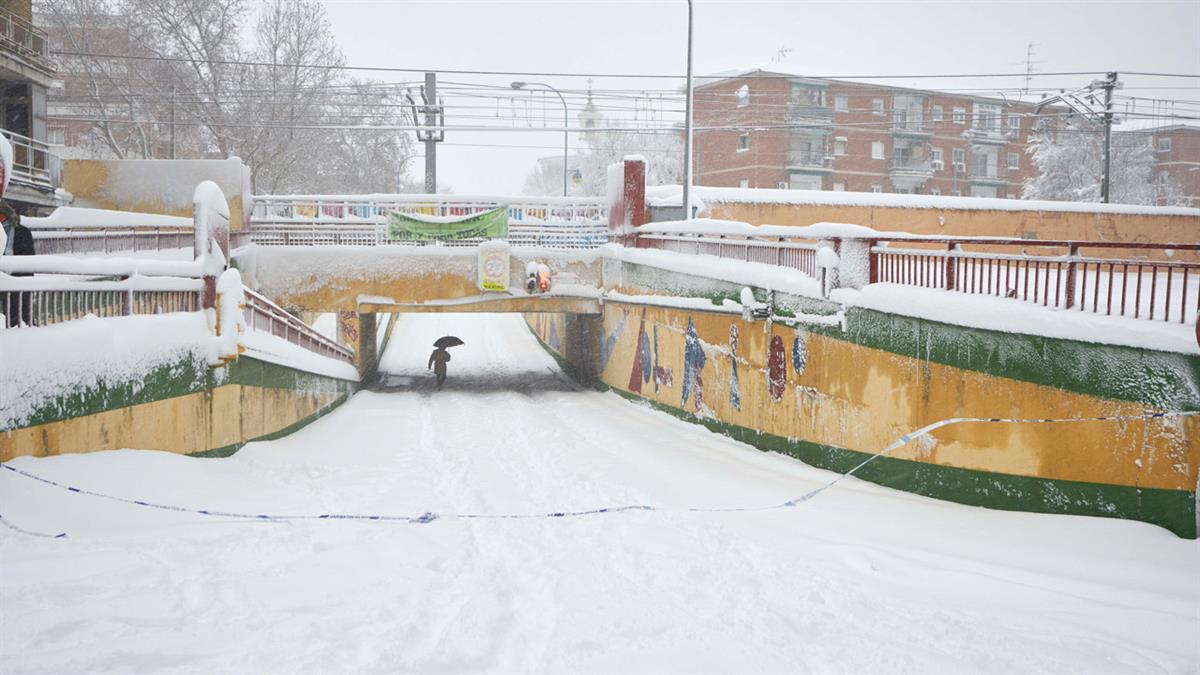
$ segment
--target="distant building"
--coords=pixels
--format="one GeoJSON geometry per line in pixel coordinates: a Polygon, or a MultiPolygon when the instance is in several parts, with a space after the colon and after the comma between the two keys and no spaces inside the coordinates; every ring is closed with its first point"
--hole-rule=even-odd
{"type": "Polygon", "coordinates": [[[1019,198],[1023,179],[1035,169],[1025,151],[1034,105],[989,98],[810,77],[753,68],[706,82],[695,89],[694,181],[700,185],[1019,198]],[[736,129],[704,129],[732,126],[736,129]]]}
{"type": "Polygon", "coordinates": [[[1157,160],[1155,168],[1157,180],[1161,183],[1169,181],[1180,187],[1187,200],[1185,206],[1200,207],[1200,127],[1183,125],[1170,125],[1146,130],[1141,133],[1150,133],[1157,160]]]}
{"type": "Polygon", "coordinates": [[[51,154],[47,139],[47,93],[55,72],[45,32],[33,25],[31,0],[5,0],[0,5],[0,114],[3,118],[3,133],[12,143],[14,152],[13,171],[5,198],[16,205],[18,210],[29,213],[45,207],[57,207],[56,192],[61,182],[61,161],[51,154]]]}

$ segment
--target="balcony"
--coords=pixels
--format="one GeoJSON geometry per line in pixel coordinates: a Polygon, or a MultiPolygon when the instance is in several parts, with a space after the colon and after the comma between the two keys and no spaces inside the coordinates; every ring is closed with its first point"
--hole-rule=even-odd
{"type": "Polygon", "coordinates": [[[51,154],[47,143],[5,130],[0,131],[12,144],[13,159],[10,189],[19,185],[27,187],[37,191],[53,193],[61,183],[61,173],[62,163],[60,158],[51,154]]]}
{"type": "Polygon", "coordinates": [[[892,136],[922,139],[927,139],[932,136],[932,130],[921,116],[905,115],[901,111],[897,111],[891,126],[892,136]]]}
{"type": "Polygon", "coordinates": [[[51,61],[46,33],[9,11],[0,9],[0,53],[7,52],[16,56],[30,66],[48,75],[54,72],[53,62],[51,61]]]}
{"type": "Polygon", "coordinates": [[[787,160],[788,168],[792,170],[823,173],[832,172],[832,157],[826,152],[822,150],[813,150],[801,149],[788,151],[787,160]]]}
{"type": "Polygon", "coordinates": [[[973,165],[969,167],[968,179],[972,184],[1001,186],[1007,184],[1007,169],[983,165],[973,165]]]}
{"type": "Polygon", "coordinates": [[[1003,145],[1009,142],[1013,137],[1009,130],[997,124],[979,125],[975,126],[968,129],[962,133],[963,137],[973,143],[980,144],[1003,145]]]}
{"type": "Polygon", "coordinates": [[[789,124],[813,127],[832,127],[834,111],[832,107],[803,103],[793,102],[788,105],[784,120],[789,124]]]}
{"type": "Polygon", "coordinates": [[[913,188],[918,187],[933,176],[933,165],[930,159],[921,159],[896,157],[892,159],[889,168],[889,176],[896,187],[913,188]]]}

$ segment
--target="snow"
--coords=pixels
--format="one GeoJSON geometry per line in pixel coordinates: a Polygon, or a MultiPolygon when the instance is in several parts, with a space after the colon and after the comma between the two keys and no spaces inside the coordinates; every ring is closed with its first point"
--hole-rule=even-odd
{"type": "Polygon", "coordinates": [[[143,258],[92,256],[35,255],[31,256],[0,256],[0,272],[11,274],[23,272],[57,274],[111,276],[129,276],[134,275],[184,277],[199,278],[204,271],[200,263],[192,260],[175,260],[155,258],[143,258]]]}
{"type": "Polygon", "coordinates": [[[357,382],[359,378],[356,368],[351,364],[313,352],[266,331],[254,330],[247,330],[242,336],[241,342],[246,349],[243,355],[263,361],[314,374],[357,382]]]}
{"type": "Polygon", "coordinates": [[[628,248],[613,244],[607,244],[599,249],[604,256],[635,264],[639,264],[677,273],[789,293],[815,298],[821,298],[819,281],[795,269],[768,264],[720,258],[708,255],[696,255],[649,249],[628,248]]]}
{"type": "Polygon", "coordinates": [[[251,198],[256,202],[264,202],[268,205],[272,202],[309,202],[326,204],[340,202],[355,204],[367,202],[384,202],[429,204],[446,202],[453,206],[463,206],[468,204],[521,206],[527,199],[529,203],[544,204],[586,204],[601,206],[604,202],[603,198],[582,196],[529,196],[525,198],[515,198],[511,195],[458,194],[368,193],[360,194],[302,194],[280,195],[257,195],[251,198]]]}
{"type": "Polygon", "coordinates": [[[30,414],[69,391],[96,388],[105,383],[109,387],[142,380],[153,370],[189,359],[206,362],[212,337],[203,313],[191,312],[144,316],[100,318],[90,315],[78,320],[36,328],[0,330],[0,430],[21,427],[30,414]]]}
{"type": "Polygon", "coordinates": [[[192,229],[193,223],[192,218],[111,210],[74,207],[60,207],[45,217],[24,217],[21,222],[33,230],[46,229],[95,228],[113,228],[146,227],[192,229]]]}
{"type": "Polygon", "coordinates": [[[1089,312],[1054,309],[1015,299],[906,286],[888,283],[866,285],[862,290],[839,289],[831,292],[831,299],[849,306],[854,306],[955,325],[1015,333],[1189,354],[1200,354],[1194,325],[1096,314],[1089,312]]]}
{"type": "MultiPolygon", "coordinates": [[[[1035,211],[1200,217],[1200,209],[1192,208],[1029,200],[880,193],[713,187],[693,186],[693,199],[699,198],[706,204],[726,202],[826,206],[855,206],[960,210],[1035,211]]],[[[663,186],[655,190],[647,189],[646,200],[648,205],[678,206],[682,198],[682,188],[678,186],[663,186]]]]}
{"type": "Polygon", "coordinates": [[[241,159],[232,157],[222,160],[124,160],[103,162],[108,172],[107,180],[97,193],[97,197],[117,204],[142,205],[154,205],[172,211],[190,211],[193,205],[194,188],[202,182],[209,182],[216,177],[231,195],[241,195],[243,165],[241,159]]]}
{"type": "MultiPolygon", "coordinates": [[[[240,521],[150,509],[74,494],[0,470],[0,510],[5,520],[31,530],[69,533],[65,539],[40,539],[0,527],[0,598],[5,634],[0,671],[14,672],[1196,672],[1200,623],[1200,545],[1140,522],[993,511],[922,498],[850,479],[797,508],[733,513],[688,513],[687,507],[755,507],[776,504],[827,483],[834,474],[745,446],[616,395],[577,388],[535,343],[518,316],[405,315],[382,361],[390,390],[364,393],[292,436],[250,445],[226,460],[129,450],[15,460],[12,466],[86,489],[189,507],[271,513],[440,514],[426,525],[326,520],[285,523],[240,521]],[[663,510],[545,519],[455,519],[453,514],[522,514],[643,503],[663,510]],[[445,390],[436,393],[425,364],[432,341],[444,334],[460,335],[445,390]]],[[[743,386],[764,377],[743,372],[743,386]]]]}
{"type": "Polygon", "coordinates": [[[822,246],[816,250],[816,263],[818,267],[828,269],[832,268],[836,269],[840,263],[839,257],[833,249],[827,246],[822,246]]]}

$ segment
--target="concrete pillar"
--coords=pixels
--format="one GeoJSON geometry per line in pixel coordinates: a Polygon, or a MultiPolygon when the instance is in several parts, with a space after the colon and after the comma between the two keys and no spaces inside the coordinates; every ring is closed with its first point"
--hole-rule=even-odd
{"type": "Polygon", "coordinates": [[[564,335],[562,341],[562,356],[568,367],[568,375],[585,386],[592,386],[600,382],[600,347],[603,330],[603,320],[601,315],[567,314],[564,318],[564,335]]]}
{"type": "Polygon", "coordinates": [[[357,313],[358,340],[355,352],[355,362],[360,376],[360,380],[365,384],[372,382],[378,374],[377,331],[377,318],[375,313],[357,313]]]}

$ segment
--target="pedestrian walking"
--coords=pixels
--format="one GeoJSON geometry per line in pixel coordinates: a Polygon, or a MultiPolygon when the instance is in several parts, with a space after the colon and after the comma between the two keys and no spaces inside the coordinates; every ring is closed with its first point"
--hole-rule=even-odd
{"type": "Polygon", "coordinates": [[[433,368],[437,381],[437,388],[440,390],[445,382],[447,374],[447,368],[446,364],[450,361],[451,357],[450,353],[444,348],[438,347],[431,353],[426,369],[433,368]]]}

